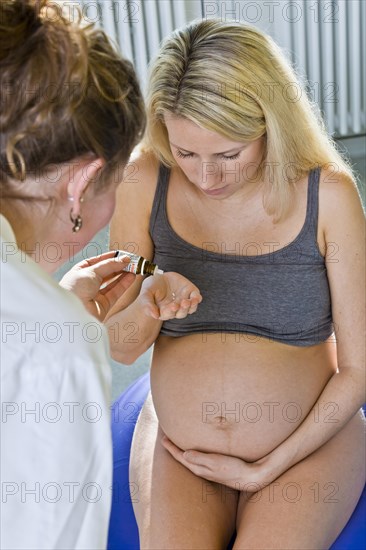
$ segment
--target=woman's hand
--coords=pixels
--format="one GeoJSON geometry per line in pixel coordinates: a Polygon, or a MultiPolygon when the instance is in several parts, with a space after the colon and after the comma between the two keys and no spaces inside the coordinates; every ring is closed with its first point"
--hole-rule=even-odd
{"type": "Polygon", "coordinates": [[[156,275],[146,278],[142,285],[140,294],[138,298],[144,309],[145,314],[159,320],[178,319],[183,319],[188,315],[194,313],[202,299],[198,288],[185,277],[175,272],[167,272],[162,275],[156,275]]]}
{"type": "Polygon", "coordinates": [[[89,258],[78,263],[64,275],[59,284],[64,288],[73,292],[79,297],[88,311],[99,320],[103,321],[106,315],[121,295],[128,289],[135,279],[135,275],[123,271],[130,261],[130,257],[114,258],[115,252],[111,251],[95,257],[89,258]]]}
{"type": "Polygon", "coordinates": [[[269,472],[266,456],[257,461],[249,463],[239,458],[215,453],[207,453],[191,450],[185,452],[172,443],[165,435],[161,441],[162,445],[166,448],[175,459],[197,476],[204,478],[210,481],[219,483],[237,490],[251,492],[257,492],[274,480],[278,476],[269,472]]]}

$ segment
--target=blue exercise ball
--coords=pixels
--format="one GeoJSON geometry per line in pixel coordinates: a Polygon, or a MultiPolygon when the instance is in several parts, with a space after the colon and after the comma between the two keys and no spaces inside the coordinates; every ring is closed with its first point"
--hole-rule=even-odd
{"type": "MultiPolygon", "coordinates": [[[[150,389],[150,383],[149,372],[139,378],[123,392],[121,396],[115,401],[112,407],[113,470],[112,503],[107,550],[139,550],[139,540],[138,529],[133,510],[131,497],[133,500],[135,489],[132,483],[129,487],[129,462],[131,442],[137,418],[150,389]]],[[[365,525],[366,511],[366,492],[365,489],[350,519],[340,535],[329,550],[360,550],[366,547],[366,529],[365,525]]],[[[235,534],[227,549],[231,549],[235,539],[235,534]]]]}

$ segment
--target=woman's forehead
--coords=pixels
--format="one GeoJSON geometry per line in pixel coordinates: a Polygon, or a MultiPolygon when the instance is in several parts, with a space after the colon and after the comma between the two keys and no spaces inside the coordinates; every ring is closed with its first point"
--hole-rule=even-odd
{"type": "Polygon", "coordinates": [[[243,146],[245,142],[233,140],[216,132],[207,129],[188,119],[174,115],[167,114],[164,118],[169,136],[169,140],[171,144],[178,148],[189,151],[196,150],[207,151],[219,153],[225,152],[243,146]]]}

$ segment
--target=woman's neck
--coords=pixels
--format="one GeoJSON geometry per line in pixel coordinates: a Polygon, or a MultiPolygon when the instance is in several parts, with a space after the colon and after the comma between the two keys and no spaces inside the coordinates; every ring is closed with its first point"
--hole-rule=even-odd
{"type": "Polygon", "coordinates": [[[70,245],[70,243],[59,243],[52,227],[48,224],[46,231],[42,222],[42,215],[40,214],[37,221],[34,215],[31,219],[23,212],[21,212],[8,204],[3,204],[1,210],[1,214],[6,218],[10,225],[15,236],[16,244],[22,255],[22,260],[25,264],[27,257],[31,258],[43,269],[50,274],[57,270],[65,261],[65,255],[70,256],[64,249],[66,244],[70,245]]]}

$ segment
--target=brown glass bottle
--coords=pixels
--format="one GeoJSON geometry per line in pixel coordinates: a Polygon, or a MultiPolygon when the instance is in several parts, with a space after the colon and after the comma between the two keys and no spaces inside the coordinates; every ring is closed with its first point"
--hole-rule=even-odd
{"type": "Polygon", "coordinates": [[[157,265],[153,263],[141,256],[128,252],[121,250],[116,250],[115,257],[125,256],[129,256],[131,260],[129,264],[125,267],[123,271],[131,272],[137,275],[148,275],[163,274],[163,270],[159,269],[157,265]]]}

